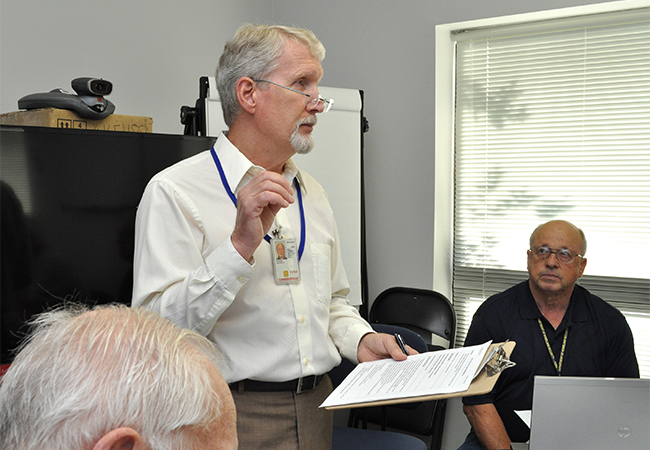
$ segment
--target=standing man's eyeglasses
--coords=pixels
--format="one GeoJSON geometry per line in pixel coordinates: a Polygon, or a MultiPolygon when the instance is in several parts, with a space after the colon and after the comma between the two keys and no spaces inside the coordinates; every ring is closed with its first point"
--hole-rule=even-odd
{"type": "MultiPolygon", "coordinates": [[[[311,107],[315,106],[319,103],[322,102],[324,108],[323,113],[327,113],[331,108],[333,104],[334,100],[331,98],[324,98],[319,96],[307,102],[307,105],[311,107]]],[[[254,82],[265,82],[299,94],[309,98],[313,97],[309,94],[307,94],[283,85],[276,83],[272,81],[261,79],[253,79],[254,82]]]]}

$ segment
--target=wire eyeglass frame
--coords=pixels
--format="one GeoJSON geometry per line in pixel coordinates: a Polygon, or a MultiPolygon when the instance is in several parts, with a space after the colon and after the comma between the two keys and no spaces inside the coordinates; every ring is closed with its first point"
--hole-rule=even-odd
{"type": "MultiPolygon", "coordinates": [[[[320,102],[322,102],[324,109],[322,113],[327,113],[331,108],[333,104],[334,100],[331,98],[326,98],[319,96],[307,102],[307,105],[311,105],[316,106],[320,102]]],[[[251,79],[255,82],[265,82],[299,94],[304,96],[308,98],[312,98],[312,95],[298,91],[298,90],[285,86],[269,80],[261,79],[251,79]]]]}
{"type": "Polygon", "coordinates": [[[547,246],[536,246],[529,249],[533,258],[538,261],[544,261],[548,259],[551,254],[555,254],[558,261],[564,264],[569,265],[574,263],[577,258],[583,258],[584,256],[577,253],[572,250],[565,248],[551,248],[547,246]]]}

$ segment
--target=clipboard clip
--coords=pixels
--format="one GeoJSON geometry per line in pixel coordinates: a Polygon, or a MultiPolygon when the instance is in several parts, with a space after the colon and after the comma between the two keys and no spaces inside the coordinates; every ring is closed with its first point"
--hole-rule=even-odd
{"type": "Polygon", "coordinates": [[[486,369],[488,377],[491,377],[498,374],[504,370],[508,368],[512,367],[516,365],[516,363],[511,361],[508,357],[503,347],[508,341],[507,339],[506,341],[497,347],[494,347],[487,358],[486,369]]]}

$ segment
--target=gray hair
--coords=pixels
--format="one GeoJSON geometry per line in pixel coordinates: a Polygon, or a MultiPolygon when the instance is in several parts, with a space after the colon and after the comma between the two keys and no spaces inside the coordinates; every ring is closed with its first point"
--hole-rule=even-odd
{"type": "Polygon", "coordinates": [[[277,68],[278,64],[286,43],[290,40],[300,43],[309,48],[314,57],[321,61],[325,58],[325,48],[310,30],[274,25],[270,26],[266,25],[246,24],[239,28],[232,40],[226,43],[216,70],[216,81],[226,125],[230,127],[241,111],[236,94],[236,83],[242,77],[249,77],[253,79],[264,79],[277,68]]]}
{"type": "Polygon", "coordinates": [[[196,449],[196,443],[190,432],[215,426],[220,418],[222,401],[215,387],[210,368],[219,362],[219,351],[207,339],[189,330],[181,329],[169,321],[152,312],[120,305],[103,306],[92,309],[77,305],[67,306],[38,316],[31,324],[35,328],[3,378],[0,388],[0,449],[56,449],[89,448],[111,430],[122,427],[132,427],[151,448],[158,450],[196,449]]]}

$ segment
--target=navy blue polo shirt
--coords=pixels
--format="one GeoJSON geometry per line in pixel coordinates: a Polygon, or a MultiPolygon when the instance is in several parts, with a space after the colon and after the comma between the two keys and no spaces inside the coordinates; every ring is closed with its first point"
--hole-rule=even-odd
{"type": "Polygon", "coordinates": [[[486,300],[478,309],[474,316],[465,341],[466,346],[480,344],[490,340],[501,342],[508,340],[517,342],[510,359],[517,365],[502,372],[491,394],[463,398],[463,403],[470,405],[493,403],[498,411],[512,441],[525,443],[529,438],[530,430],[513,411],[520,410],[531,410],[534,375],[558,375],[543,337],[538,320],[541,319],[556,360],[559,361],[565,330],[569,329],[561,374],[567,376],[619,377],[639,378],[639,371],[631,331],[624,316],[615,308],[580,286],[575,286],[567,312],[556,331],[543,316],[533,299],[528,280],[486,300]]]}

